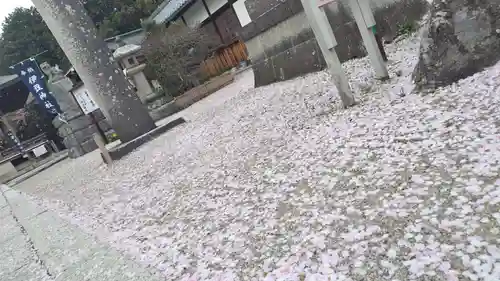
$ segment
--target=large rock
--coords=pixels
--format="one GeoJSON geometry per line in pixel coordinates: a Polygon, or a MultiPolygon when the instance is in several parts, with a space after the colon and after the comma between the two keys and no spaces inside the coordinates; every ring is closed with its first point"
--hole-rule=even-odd
{"type": "Polygon", "coordinates": [[[469,76],[494,64],[500,59],[500,0],[434,0],[430,13],[430,17],[425,27],[421,45],[419,62],[414,72],[413,77],[418,89],[432,88],[449,85],[456,81],[469,76]]]}

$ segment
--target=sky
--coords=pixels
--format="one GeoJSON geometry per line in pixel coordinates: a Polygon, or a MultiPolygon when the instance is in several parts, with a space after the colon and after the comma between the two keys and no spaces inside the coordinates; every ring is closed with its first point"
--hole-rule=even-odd
{"type": "Polygon", "coordinates": [[[0,24],[4,22],[5,17],[17,7],[28,7],[32,6],[32,4],[31,0],[0,0],[0,24]]]}

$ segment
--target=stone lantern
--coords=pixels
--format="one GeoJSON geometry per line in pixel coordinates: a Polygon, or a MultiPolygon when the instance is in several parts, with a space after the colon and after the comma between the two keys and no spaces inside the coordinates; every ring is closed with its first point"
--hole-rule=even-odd
{"type": "Polygon", "coordinates": [[[140,54],[141,46],[130,44],[129,45],[119,46],[113,54],[114,59],[118,61],[125,75],[128,79],[135,87],[138,95],[141,101],[145,104],[147,96],[148,96],[154,93],[149,82],[143,72],[146,66],[145,59],[144,55],[140,54]]]}

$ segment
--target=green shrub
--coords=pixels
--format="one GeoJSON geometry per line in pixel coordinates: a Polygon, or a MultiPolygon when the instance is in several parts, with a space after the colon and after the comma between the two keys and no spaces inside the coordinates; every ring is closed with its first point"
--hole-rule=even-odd
{"type": "Polygon", "coordinates": [[[406,22],[403,24],[398,25],[398,36],[402,36],[409,35],[413,34],[417,29],[415,22],[406,22]]]}

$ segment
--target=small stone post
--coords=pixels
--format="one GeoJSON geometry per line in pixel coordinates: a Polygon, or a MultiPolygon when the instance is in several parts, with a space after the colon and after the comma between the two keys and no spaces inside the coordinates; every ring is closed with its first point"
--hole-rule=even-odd
{"type": "Polygon", "coordinates": [[[101,153],[103,160],[107,165],[111,165],[112,163],[112,159],[110,154],[105,145],[105,141],[104,140],[100,134],[97,133],[93,135],[94,140],[98,147],[101,153]]]}
{"type": "MultiPolygon", "coordinates": [[[[352,106],[356,104],[354,96],[349,85],[348,79],[343,69],[335,49],[337,42],[335,36],[324,11],[319,7],[317,1],[309,0],[301,0],[307,18],[314,33],[328,67],[329,72],[332,76],[342,102],[345,108],[352,106]]],[[[323,1],[327,3],[332,1],[323,1]]]]}
{"type": "Polygon", "coordinates": [[[81,1],[67,0],[32,0],[32,1],[70,61],[89,90],[96,94],[96,101],[113,128],[122,142],[127,142],[155,128],[154,122],[113,58],[103,39],[97,35],[97,31],[91,19],[88,15],[81,1]]]}

